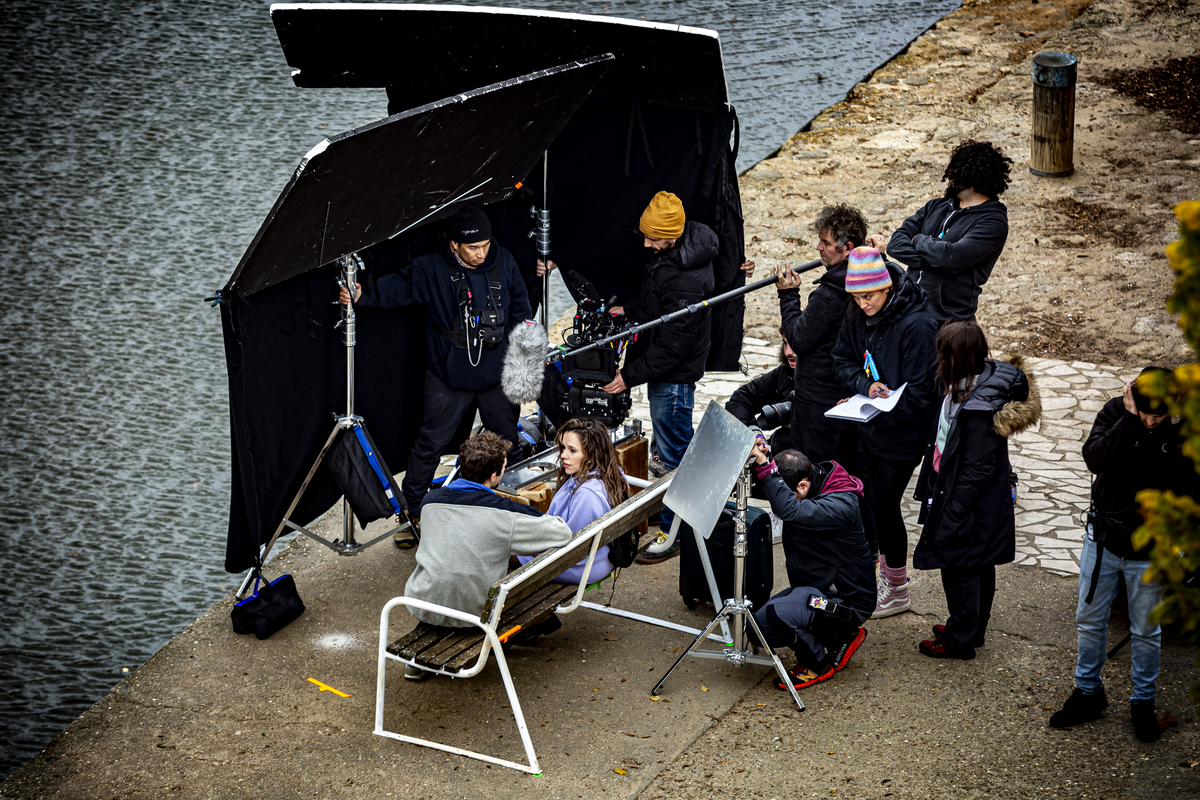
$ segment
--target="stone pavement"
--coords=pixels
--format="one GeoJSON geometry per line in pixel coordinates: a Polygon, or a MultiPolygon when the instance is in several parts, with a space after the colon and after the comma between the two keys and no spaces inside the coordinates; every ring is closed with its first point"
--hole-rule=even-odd
{"type": "MultiPolygon", "coordinates": [[[[1033,374],[1042,400],[1042,419],[1038,425],[1010,439],[1010,458],[1019,478],[1016,521],[1017,529],[1017,564],[1042,568],[1059,575],[1078,575],[1083,536],[1081,517],[1089,503],[1090,475],[1080,453],[1096,414],[1108,399],[1118,395],[1124,382],[1136,376],[1138,369],[1099,366],[1084,362],[1068,363],[1050,359],[1025,357],[1025,369],[1033,374]]],[[[694,418],[697,424],[710,402],[715,401],[723,405],[736,388],[779,364],[780,352],[778,346],[757,338],[745,337],[742,362],[747,372],[709,372],[697,385],[694,418]]],[[[905,507],[911,542],[916,543],[920,529],[917,523],[918,504],[911,499],[916,477],[914,473],[905,507]]],[[[643,420],[648,430],[650,417],[644,387],[634,388],[631,417],[643,420]]]]}

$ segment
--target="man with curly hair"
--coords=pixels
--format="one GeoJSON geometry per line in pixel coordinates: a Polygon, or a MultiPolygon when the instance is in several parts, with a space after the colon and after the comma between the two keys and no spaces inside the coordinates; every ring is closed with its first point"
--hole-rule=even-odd
{"type": "MultiPolygon", "coordinates": [[[[952,320],[974,320],[980,293],[1004,247],[1008,232],[1007,208],[998,199],[1008,186],[1011,160],[989,142],[966,140],[954,148],[943,176],[947,184],[943,197],[934,199],[905,221],[885,244],[888,257],[907,265],[910,277],[927,293],[929,311],[940,325],[952,320]]],[[[868,237],[867,245],[884,252],[883,236],[868,237]]]]}

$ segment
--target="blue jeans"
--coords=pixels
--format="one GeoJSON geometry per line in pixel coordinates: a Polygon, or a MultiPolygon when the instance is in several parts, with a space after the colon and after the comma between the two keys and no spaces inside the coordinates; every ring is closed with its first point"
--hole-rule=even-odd
{"type": "MultiPolygon", "coordinates": [[[[669,470],[677,468],[692,438],[693,430],[694,384],[652,383],[647,384],[647,393],[654,438],[659,458],[669,470]]],[[[673,513],[664,508],[662,513],[663,531],[668,530],[674,518],[673,513]]]]}
{"type": "Polygon", "coordinates": [[[1132,640],[1131,655],[1132,701],[1151,700],[1155,698],[1155,682],[1159,672],[1161,632],[1160,626],[1150,624],[1149,615],[1162,599],[1163,589],[1155,583],[1143,583],[1141,579],[1150,562],[1123,560],[1100,547],[1101,563],[1097,588],[1091,604],[1085,602],[1097,556],[1096,543],[1085,539],[1081,558],[1076,618],[1078,629],[1078,655],[1075,684],[1085,693],[1092,693],[1101,689],[1101,669],[1106,659],[1108,624],[1111,613],[1111,604],[1117,593],[1119,580],[1124,580],[1128,596],[1132,640]]]}

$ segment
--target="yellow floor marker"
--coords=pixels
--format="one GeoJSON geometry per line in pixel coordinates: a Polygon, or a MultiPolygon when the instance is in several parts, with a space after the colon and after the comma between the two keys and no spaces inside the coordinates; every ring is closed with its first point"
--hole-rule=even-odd
{"type": "Polygon", "coordinates": [[[309,678],[308,681],[316,685],[320,691],[328,691],[342,698],[348,698],[352,697],[351,695],[340,691],[329,686],[313,678],[309,678]]]}

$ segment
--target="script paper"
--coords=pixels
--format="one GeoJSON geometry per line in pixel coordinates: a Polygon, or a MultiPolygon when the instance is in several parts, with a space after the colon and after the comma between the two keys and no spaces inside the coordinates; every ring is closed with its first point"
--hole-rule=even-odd
{"type": "Polygon", "coordinates": [[[864,423],[879,414],[893,410],[905,390],[907,383],[893,390],[889,390],[888,398],[870,398],[865,395],[857,394],[845,402],[834,406],[823,413],[827,417],[841,418],[864,423]]]}

